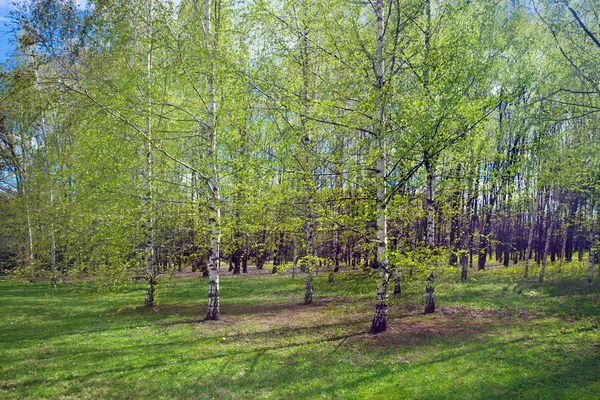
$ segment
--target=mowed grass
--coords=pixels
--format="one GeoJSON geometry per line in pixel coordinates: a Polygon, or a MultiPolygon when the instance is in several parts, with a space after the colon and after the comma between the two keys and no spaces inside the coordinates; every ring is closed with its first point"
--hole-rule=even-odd
{"type": "Polygon", "coordinates": [[[200,278],[164,279],[158,289],[159,308],[148,310],[143,307],[144,283],[130,285],[111,292],[99,290],[92,284],[62,283],[54,286],[44,282],[30,284],[8,280],[0,281],[0,399],[46,398],[151,399],[183,398],[218,399],[335,399],[600,399],[600,304],[597,283],[589,291],[584,288],[585,264],[572,264],[559,273],[551,266],[546,283],[538,284],[534,274],[527,282],[519,278],[520,267],[498,268],[480,273],[472,272],[468,283],[459,283],[456,276],[445,275],[436,289],[437,312],[432,315],[422,315],[423,297],[421,283],[407,282],[401,299],[390,296],[390,324],[385,334],[368,335],[374,304],[375,281],[353,273],[339,274],[334,283],[328,283],[326,273],[315,278],[315,304],[303,306],[303,279],[287,275],[223,277],[221,283],[222,321],[200,322],[206,310],[206,281],[200,278]]]}

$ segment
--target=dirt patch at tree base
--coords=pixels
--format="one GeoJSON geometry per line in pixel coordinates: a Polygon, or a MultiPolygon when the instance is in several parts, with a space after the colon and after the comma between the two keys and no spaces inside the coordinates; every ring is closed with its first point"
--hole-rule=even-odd
{"type": "Polygon", "coordinates": [[[495,328],[516,323],[518,319],[527,319],[540,318],[535,313],[521,312],[516,315],[512,313],[494,310],[486,310],[464,307],[439,307],[434,314],[423,315],[423,307],[415,304],[407,304],[402,306],[397,317],[391,316],[386,332],[376,335],[371,335],[369,340],[375,344],[383,346],[396,345],[414,345],[441,338],[465,338],[484,334],[495,328]]]}

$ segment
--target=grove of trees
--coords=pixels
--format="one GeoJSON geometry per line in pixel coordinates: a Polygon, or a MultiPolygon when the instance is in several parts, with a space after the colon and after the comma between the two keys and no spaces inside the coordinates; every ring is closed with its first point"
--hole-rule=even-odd
{"type": "Polygon", "coordinates": [[[485,269],[492,258],[505,266],[521,262],[525,279],[533,262],[541,266],[535,279],[543,282],[547,263],[589,259],[588,285],[592,283],[600,230],[600,135],[597,117],[600,107],[600,3],[592,0],[357,0],[236,1],[214,0],[91,0],[83,7],[72,0],[29,0],[17,3],[11,20],[17,49],[0,73],[0,264],[25,279],[91,276],[114,281],[135,277],[148,281],[145,306],[153,307],[160,274],[187,268],[208,278],[208,319],[219,319],[219,269],[229,265],[235,275],[268,266],[275,273],[289,266],[306,278],[305,302],[313,301],[312,273],[328,268],[332,280],[340,268],[369,270],[378,282],[372,333],[386,330],[389,283],[400,296],[402,282],[418,281],[427,287],[427,311],[433,311],[435,279],[447,268],[459,268],[464,282],[470,268],[485,269]]]}

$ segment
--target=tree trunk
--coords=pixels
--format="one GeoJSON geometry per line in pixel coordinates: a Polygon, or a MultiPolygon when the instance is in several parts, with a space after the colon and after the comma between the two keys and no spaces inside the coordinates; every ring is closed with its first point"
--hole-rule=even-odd
{"type": "MultiPolygon", "coordinates": [[[[535,228],[535,216],[532,216],[531,220],[531,224],[529,230],[527,245],[525,253],[524,278],[528,278],[529,268],[529,261],[531,257],[531,254],[534,234],[535,228]]],[[[537,215],[537,210],[536,213],[537,215]]]]}
{"type": "MultiPolygon", "coordinates": [[[[45,171],[48,175],[50,210],[50,236],[51,244],[50,242],[51,250],[50,258],[51,276],[51,282],[56,284],[56,242],[54,220],[55,219],[53,185],[53,180],[50,175],[49,158],[48,146],[49,148],[46,126],[45,110],[42,109],[40,115],[40,126],[42,133],[45,157],[44,166],[45,171]]],[[[36,82],[36,88],[41,94],[41,87],[37,67],[34,71],[36,82]]]]}
{"type": "Polygon", "coordinates": [[[374,334],[386,331],[388,312],[387,294],[389,275],[387,257],[387,233],[386,200],[386,172],[385,125],[383,103],[384,65],[383,56],[384,34],[384,7],[383,0],[377,0],[373,3],[376,20],[376,42],[375,63],[376,85],[376,136],[379,146],[380,156],[376,164],[377,202],[377,264],[380,276],[378,284],[375,312],[370,330],[374,334]]]}
{"type": "Polygon", "coordinates": [[[483,232],[480,236],[479,250],[478,261],[478,270],[485,270],[487,255],[488,240],[488,236],[490,232],[490,228],[489,219],[487,213],[484,217],[484,225],[483,232]]]}
{"type": "Polygon", "coordinates": [[[401,269],[399,266],[395,269],[394,274],[394,295],[399,297],[401,294],[401,269]]]}
{"type": "Polygon", "coordinates": [[[56,243],[56,239],[54,221],[55,217],[54,206],[54,196],[52,186],[50,188],[50,206],[52,215],[51,216],[50,232],[51,246],[51,275],[52,275],[51,279],[54,284],[57,280],[57,264],[56,243]]]}
{"type": "Polygon", "coordinates": [[[146,268],[146,276],[149,284],[145,298],[145,307],[153,307],[155,304],[155,290],[157,273],[158,273],[156,260],[155,247],[155,236],[153,206],[153,196],[152,173],[153,158],[152,147],[152,111],[151,96],[152,74],[153,48],[152,32],[153,28],[153,0],[148,1],[146,30],[146,39],[148,43],[146,58],[146,112],[145,129],[146,133],[145,154],[146,157],[143,171],[144,179],[144,188],[145,196],[143,202],[143,207],[145,215],[145,225],[146,241],[145,246],[146,268]]]}
{"type": "Polygon", "coordinates": [[[560,253],[559,272],[559,273],[563,271],[562,270],[563,265],[566,255],[567,236],[567,232],[568,228],[566,227],[565,226],[563,237],[560,253]]]}
{"type": "Polygon", "coordinates": [[[263,229],[261,233],[261,241],[259,245],[257,246],[256,255],[256,267],[258,270],[262,270],[264,266],[267,256],[266,257],[267,252],[266,247],[266,240],[267,236],[266,229],[263,229]]]}
{"type": "Polygon", "coordinates": [[[338,272],[340,267],[341,248],[340,239],[340,235],[339,228],[336,228],[335,232],[334,233],[334,249],[335,253],[334,258],[334,268],[333,272],[338,272]]]}
{"type": "Polygon", "coordinates": [[[595,245],[596,237],[594,229],[594,225],[592,215],[590,215],[589,230],[590,249],[588,262],[587,285],[589,287],[591,286],[593,281],[594,267],[596,259],[596,250],[595,245]]]}
{"type": "MultiPolygon", "coordinates": [[[[548,220],[547,225],[548,223],[545,242],[544,249],[541,259],[541,265],[538,282],[543,282],[545,275],[545,268],[546,270],[548,251],[549,251],[552,232],[553,226],[550,214],[548,214],[548,220]]],[[[547,211],[550,213],[550,210],[547,211]]]]}
{"type": "Polygon", "coordinates": [[[434,176],[433,167],[430,163],[429,157],[426,156],[425,166],[427,174],[426,202],[427,228],[426,235],[427,245],[432,249],[435,245],[435,212],[434,201],[435,203],[434,194],[434,176]]]}
{"type": "Polygon", "coordinates": [[[247,234],[246,233],[246,238],[242,256],[242,273],[244,273],[244,274],[248,272],[247,268],[248,264],[249,252],[249,239],[247,234]]]}
{"type": "Polygon", "coordinates": [[[306,268],[307,275],[305,279],[305,294],[304,299],[306,305],[312,303],[313,291],[313,265],[315,261],[314,258],[315,253],[312,233],[312,229],[309,217],[305,223],[305,229],[307,252],[308,259],[307,260],[307,270],[306,268]]]}
{"type": "Polygon", "coordinates": [[[283,263],[284,256],[283,252],[284,242],[285,235],[284,232],[280,232],[279,237],[279,239],[274,252],[274,258],[273,263],[272,274],[276,274],[279,270],[279,266],[283,263]]]}
{"type": "Polygon", "coordinates": [[[309,271],[305,279],[305,287],[304,304],[311,304],[313,300],[313,279],[312,268],[309,267],[309,271]]]}
{"type": "Polygon", "coordinates": [[[241,272],[241,254],[240,256],[241,251],[237,249],[235,253],[234,253],[232,258],[233,262],[233,269],[232,274],[235,275],[239,275],[241,272]]]}
{"type": "Polygon", "coordinates": [[[293,240],[293,244],[294,248],[293,253],[292,272],[292,279],[296,278],[295,277],[296,270],[298,259],[298,246],[296,237],[294,234],[293,240]]]}
{"type": "Polygon", "coordinates": [[[154,276],[150,275],[149,275],[147,279],[148,281],[148,287],[146,291],[145,300],[145,307],[149,308],[154,306],[155,304],[155,291],[156,281],[154,276]]]}
{"type": "Polygon", "coordinates": [[[211,175],[209,181],[209,189],[211,193],[210,202],[210,210],[209,223],[211,230],[211,234],[209,254],[208,289],[208,303],[206,320],[216,320],[220,319],[219,296],[220,245],[221,234],[220,230],[221,216],[219,184],[218,156],[216,147],[217,143],[217,132],[215,124],[216,110],[216,103],[214,83],[215,79],[214,64],[214,56],[213,51],[216,51],[218,44],[218,34],[211,31],[211,0],[204,0],[204,10],[203,29],[205,34],[205,38],[209,47],[209,70],[207,91],[208,97],[208,102],[207,106],[208,116],[206,126],[210,139],[209,158],[211,165],[211,175]]]}
{"type": "Polygon", "coordinates": [[[464,282],[467,280],[468,269],[469,259],[465,251],[461,252],[458,258],[460,263],[461,269],[461,281],[464,282]]]}
{"type": "Polygon", "coordinates": [[[435,312],[435,308],[434,287],[434,275],[432,272],[427,279],[426,292],[426,302],[424,314],[430,314],[435,312]]]}

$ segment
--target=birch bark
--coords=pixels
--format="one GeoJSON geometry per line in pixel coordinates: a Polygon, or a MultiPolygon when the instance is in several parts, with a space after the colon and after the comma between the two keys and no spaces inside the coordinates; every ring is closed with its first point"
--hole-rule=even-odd
{"type": "MultiPolygon", "coordinates": [[[[213,29],[211,22],[211,6],[216,6],[209,0],[204,0],[204,9],[203,28],[206,44],[209,49],[207,53],[209,66],[207,92],[208,97],[206,129],[210,138],[208,159],[210,163],[211,174],[208,182],[210,193],[210,212],[209,221],[211,232],[211,236],[209,253],[208,306],[206,320],[216,320],[220,319],[219,295],[220,245],[221,231],[220,233],[221,212],[219,182],[218,154],[216,150],[217,138],[217,131],[215,122],[216,114],[215,75],[214,53],[218,47],[218,31],[213,29]]],[[[217,6],[214,11],[218,11],[217,6]]]]}
{"type": "Polygon", "coordinates": [[[376,51],[375,55],[376,99],[376,127],[375,132],[379,148],[379,157],[376,163],[377,201],[377,263],[380,275],[378,285],[375,312],[370,330],[371,333],[379,333],[385,331],[387,327],[388,307],[388,284],[390,279],[387,258],[387,227],[386,204],[386,172],[385,123],[383,106],[384,66],[383,54],[384,40],[384,0],[377,0],[373,3],[376,20],[376,51]]]}
{"type": "Polygon", "coordinates": [[[145,100],[146,105],[145,126],[146,139],[145,142],[145,160],[143,172],[144,178],[144,187],[143,212],[145,215],[145,251],[146,277],[148,281],[148,287],[145,298],[145,307],[153,307],[155,304],[155,290],[157,273],[157,269],[155,253],[155,240],[154,219],[152,203],[153,197],[152,172],[153,157],[152,146],[152,115],[151,92],[152,78],[153,44],[153,0],[148,0],[147,9],[146,36],[147,43],[146,66],[146,77],[145,100]]]}

